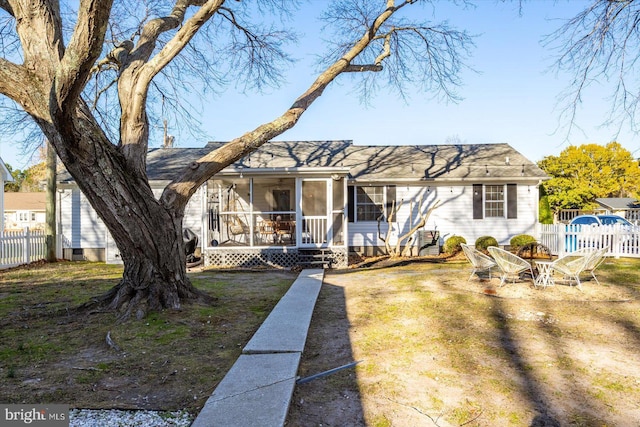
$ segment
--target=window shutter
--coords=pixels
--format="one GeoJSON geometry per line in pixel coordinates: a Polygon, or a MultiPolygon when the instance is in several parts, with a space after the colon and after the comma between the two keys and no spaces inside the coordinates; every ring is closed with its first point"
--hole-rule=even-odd
{"type": "Polygon", "coordinates": [[[473,219],[483,219],[483,184],[473,184],[473,219]]]}
{"type": "Polygon", "coordinates": [[[348,222],[354,222],[355,214],[355,206],[354,202],[355,192],[355,187],[353,186],[348,186],[348,195],[347,208],[348,222]]]}
{"type": "Polygon", "coordinates": [[[507,218],[517,218],[517,184],[507,184],[507,218]]]}
{"type": "Polygon", "coordinates": [[[391,214],[391,211],[396,200],[396,186],[394,185],[388,185],[386,188],[386,205],[385,214],[388,219],[391,214]]]}

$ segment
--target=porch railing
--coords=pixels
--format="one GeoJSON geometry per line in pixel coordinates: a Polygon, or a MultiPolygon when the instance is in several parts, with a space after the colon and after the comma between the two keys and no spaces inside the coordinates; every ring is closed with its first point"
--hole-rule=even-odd
{"type": "Polygon", "coordinates": [[[608,212],[604,209],[583,210],[579,209],[562,209],[556,213],[556,222],[564,223],[566,224],[570,223],[572,219],[579,215],[590,214],[596,215],[599,214],[604,214],[608,212]]]}
{"type": "Polygon", "coordinates": [[[618,257],[640,257],[640,227],[629,228],[619,224],[613,225],[593,226],[556,224],[538,224],[538,231],[539,241],[550,249],[552,254],[561,255],[585,248],[609,248],[607,255],[618,257]]]}
{"type": "Polygon", "coordinates": [[[0,268],[8,268],[46,258],[46,237],[44,231],[26,229],[19,231],[8,231],[0,232],[0,268]]]}
{"type": "Polygon", "coordinates": [[[327,243],[327,220],[326,216],[305,216],[303,219],[303,225],[301,237],[301,243],[309,245],[321,246],[327,243]]]}

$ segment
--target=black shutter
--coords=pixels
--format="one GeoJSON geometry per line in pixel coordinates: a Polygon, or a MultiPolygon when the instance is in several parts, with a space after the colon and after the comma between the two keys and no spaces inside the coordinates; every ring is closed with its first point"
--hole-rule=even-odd
{"type": "Polygon", "coordinates": [[[473,219],[483,219],[483,184],[473,184],[473,219]]]}
{"type": "Polygon", "coordinates": [[[517,218],[517,184],[507,184],[507,218],[517,218]]]}
{"type": "Polygon", "coordinates": [[[348,222],[354,222],[355,214],[355,206],[354,202],[355,188],[354,186],[348,186],[348,195],[347,208],[348,222]]]}
{"type": "Polygon", "coordinates": [[[394,185],[390,185],[386,187],[386,207],[385,212],[386,218],[389,218],[392,209],[396,200],[396,186],[394,185]]]}

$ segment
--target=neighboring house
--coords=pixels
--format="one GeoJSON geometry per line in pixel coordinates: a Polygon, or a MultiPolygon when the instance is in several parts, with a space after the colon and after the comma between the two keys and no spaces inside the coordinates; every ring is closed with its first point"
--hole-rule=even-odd
{"type": "Polygon", "coordinates": [[[0,184],[1,188],[0,195],[0,213],[2,213],[2,216],[0,216],[0,230],[4,230],[4,218],[5,214],[4,205],[4,184],[7,182],[13,182],[12,176],[10,172],[1,157],[0,159],[0,184]]]}
{"type": "Polygon", "coordinates": [[[640,219],[640,201],[633,198],[596,198],[595,201],[609,213],[621,216],[637,224],[640,219]]]}
{"type": "Polygon", "coordinates": [[[636,209],[640,208],[640,202],[633,198],[596,198],[595,201],[603,208],[609,213],[614,214],[623,214],[624,217],[624,212],[630,209],[636,209]]]}
{"type": "Polygon", "coordinates": [[[46,192],[7,192],[5,195],[5,203],[4,226],[4,230],[21,230],[26,227],[43,230],[46,222],[46,192]]]}
{"type": "MultiPolygon", "coordinates": [[[[538,216],[538,185],[549,176],[507,144],[396,146],[364,146],[345,141],[301,141],[297,142],[269,142],[255,152],[225,169],[209,180],[191,197],[183,224],[199,235],[200,249],[206,265],[247,266],[265,265],[294,266],[310,253],[329,252],[335,266],[346,266],[349,252],[376,254],[383,250],[388,225],[385,219],[394,203],[399,209],[392,223],[391,241],[408,232],[419,220],[419,216],[439,199],[440,205],[429,218],[424,230],[437,231],[442,240],[453,235],[463,236],[471,244],[480,236],[491,235],[502,245],[508,245],[511,237],[518,234],[534,234],[538,216]]],[[[59,187],[59,228],[66,258],[118,260],[118,253],[104,226],[69,176],[61,176],[59,187]]],[[[163,188],[185,165],[224,143],[212,142],[203,148],[162,148],[149,150],[147,168],[151,186],[160,194],[163,188]]],[[[415,255],[430,241],[431,233],[419,232],[410,241],[415,255]]]]}

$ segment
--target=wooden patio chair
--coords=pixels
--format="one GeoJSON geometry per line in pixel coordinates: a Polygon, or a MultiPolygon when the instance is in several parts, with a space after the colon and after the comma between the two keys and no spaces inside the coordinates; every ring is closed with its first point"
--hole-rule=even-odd
{"type": "Polygon", "coordinates": [[[557,272],[563,275],[565,279],[571,285],[572,280],[575,280],[578,289],[582,291],[582,288],[579,276],[583,273],[594,253],[583,252],[585,253],[576,253],[574,252],[556,259],[552,264],[551,267],[552,272],[557,272]]]}
{"type": "Polygon", "coordinates": [[[491,268],[498,266],[495,261],[490,257],[479,251],[473,247],[466,244],[461,244],[462,249],[467,259],[472,265],[472,271],[468,281],[470,281],[474,274],[483,271],[488,271],[489,279],[491,279],[491,268]]]}
{"type": "Polygon", "coordinates": [[[498,267],[502,272],[500,286],[503,286],[506,280],[511,276],[514,283],[516,278],[519,278],[521,273],[528,271],[532,278],[534,277],[531,265],[528,261],[508,251],[507,251],[494,246],[487,248],[489,252],[494,259],[498,267]]]}

